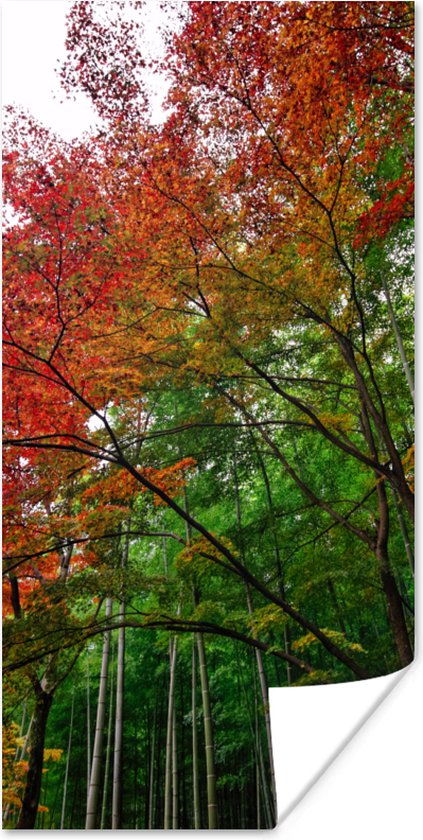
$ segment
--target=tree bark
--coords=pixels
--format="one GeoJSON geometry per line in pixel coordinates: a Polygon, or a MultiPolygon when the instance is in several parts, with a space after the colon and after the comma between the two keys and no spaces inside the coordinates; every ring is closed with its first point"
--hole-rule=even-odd
{"type": "Polygon", "coordinates": [[[388,609],[388,618],[395,641],[401,666],[406,667],[413,659],[413,653],[405,620],[402,603],[394,575],[389,568],[387,569],[385,565],[386,556],[381,555],[381,568],[380,573],[383,590],[387,601],[388,609]]]}
{"type": "Polygon", "coordinates": [[[172,727],[172,829],[178,829],[178,814],[179,810],[178,791],[178,765],[177,744],[176,715],[175,704],[173,704],[172,727]]]}
{"type": "Polygon", "coordinates": [[[17,578],[10,572],[8,576],[9,580],[11,589],[11,602],[14,614],[14,618],[18,620],[21,618],[22,612],[20,602],[19,586],[19,582],[17,578]]]}
{"type": "Polygon", "coordinates": [[[198,743],[197,720],[197,708],[196,689],[197,677],[195,641],[192,650],[192,751],[193,773],[193,805],[194,829],[199,829],[201,824],[200,804],[199,783],[198,760],[198,743]]]}
{"type": "Polygon", "coordinates": [[[53,698],[52,694],[43,690],[38,680],[34,686],[36,699],[31,729],[29,763],[25,790],[22,802],[22,806],[18,822],[16,826],[17,829],[34,829],[36,820],[41,790],[45,738],[48,716],[53,698]]]}
{"type": "Polygon", "coordinates": [[[176,638],[172,638],[170,642],[170,674],[168,700],[167,727],[166,732],[166,747],[165,770],[165,791],[164,814],[164,829],[167,830],[171,828],[172,801],[172,737],[175,690],[176,657],[177,651],[177,642],[176,638]]]}
{"type": "Polygon", "coordinates": [[[210,697],[208,675],[203,634],[197,634],[197,644],[200,672],[200,678],[202,694],[204,725],[207,781],[208,821],[208,829],[218,829],[217,796],[214,751],[214,745],[210,697]]]}
{"type": "Polygon", "coordinates": [[[90,676],[88,652],[87,650],[87,670],[86,693],[86,724],[87,746],[87,807],[88,805],[88,799],[90,786],[91,770],[91,709],[90,686],[90,676]]]}
{"type": "Polygon", "coordinates": [[[153,804],[154,800],[155,762],[156,729],[157,715],[157,697],[155,701],[152,734],[150,756],[149,788],[148,809],[148,830],[154,828],[154,821],[153,804]]]}
{"type": "Polygon", "coordinates": [[[379,571],[383,590],[386,598],[388,609],[388,617],[392,633],[396,646],[401,666],[405,667],[413,660],[413,653],[409,638],[402,602],[395,578],[390,568],[388,550],[389,512],[385,486],[380,482],[378,486],[379,508],[378,536],[376,550],[376,554],[379,564],[379,571]]]}
{"type": "MultiPolygon", "coordinates": [[[[115,733],[114,750],[113,779],[112,808],[112,829],[120,829],[122,825],[122,769],[123,747],[123,726],[124,704],[124,681],[125,659],[125,627],[120,627],[118,633],[117,667],[116,688],[115,733]]],[[[122,569],[125,569],[127,565],[129,548],[129,536],[125,536],[121,565],[122,569]]],[[[123,598],[120,603],[118,615],[120,622],[124,622],[125,616],[125,603],[123,598]]]]}
{"type": "MultiPolygon", "coordinates": [[[[106,698],[109,662],[110,640],[110,631],[107,631],[104,636],[101,671],[97,706],[96,725],[88,798],[85,829],[95,829],[97,826],[97,813],[99,798],[102,763],[104,730],[106,710],[106,698]]],[[[112,612],[112,601],[109,597],[106,602],[106,620],[110,619],[112,612]]]]}
{"type": "MultiPolygon", "coordinates": [[[[118,632],[117,668],[116,687],[115,733],[114,748],[113,779],[112,810],[112,829],[120,829],[122,821],[122,769],[123,747],[123,720],[124,698],[124,678],[125,656],[125,628],[120,628],[118,632]]],[[[122,602],[119,609],[119,618],[124,619],[125,611],[125,604],[122,602]]]]}
{"type": "Polygon", "coordinates": [[[114,675],[113,671],[114,665],[114,650],[113,639],[111,639],[111,681],[109,699],[108,725],[107,730],[106,757],[104,775],[103,791],[101,812],[100,829],[105,829],[106,815],[108,796],[109,778],[111,755],[112,728],[113,718],[113,704],[114,682],[114,675]]]}

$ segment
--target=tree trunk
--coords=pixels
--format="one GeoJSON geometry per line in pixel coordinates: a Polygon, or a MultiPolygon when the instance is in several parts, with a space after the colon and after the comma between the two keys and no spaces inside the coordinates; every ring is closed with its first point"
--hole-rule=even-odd
{"type": "Polygon", "coordinates": [[[194,820],[194,829],[199,829],[201,821],[199,785],[198,758],[198,743],[197,720],[197,709],[196,690],[197,676],[195,640],[192,650],[192,750],[193,772],[193,798],[194,820]]]}
{"type": "Polygon", "coordinates": [[[208,829],[218,829],[217,799],[216,780],[214,754],[214,745],[209,686],[208,675],[204,642],[202,634],[196,634],[197,638],[197,644],[200,672],[200,678],[202,694],[204,725],[205,746],[207,781],[208,821],[208,829]]]}
{"type": "Polygon", "coordinates": [[[387,601],[389,622],[396,646],[401,666],[405,668],[413,659],[413,653],[409,638],[407,627],[405,620],[402,602],[395,578],[387,563],[388,558],[386,552],[380,551],[380,574],[383,590],[387,601]]]}
{"type": "Polygon", "coordinates": [[[168,700],[167,727],[166,734],[165,782],[164,822],[164,829],[167,830],[171,828],[172,799],[172,741],[173,715],[175,692],[175,682],[176,662],[177,646],[175,637],[170,642],[170,674],[168,700]]]}
{"type": "Polygon", "coordinates": [[[113,704],[114,682],[114,673],[113,669],[114,663],[114,650],[113,639],[111,639],[111,681],[109,697],[109,707],[107,732],[106,755],[104,774],[103,793],[100,825],[100,829],[104,829],[105,827],[108,796],[109,778],[111,755],[112,728],[113,720],[113,704]]]}
{"type": "Polygon", "coordinates": [[[154,799],[154,783],[155,779],[154,775],[155,763],[156,728],[157,722],[157,698],[155,698],[154,714],[153,721],[151,746],[150,755],[149,791],[148,806],[148,829],[151,830],[154,826],[154,811],[153,807],[154,799]]]}
{"type": "MultiPolygon", "coordinates": [[[[196,641],[194,636],[192,655],[192,751],[193,773],[193,805],[194,829],[200,829],[201,820],[200,797],[199,788],[198,755],[197,711],[196,694],[197,671],[196,666],[196,641]]],[[[191,528],[188,522],[185,522],[186,540],[188,545],[191,540],[191,528]]],[[[189,504],[185,486],[183,490],[184,500],[184,508],[186,513],[189,513],[189,504]]],[[[197,603],[197,593],[194,585],[193,592],[194,605],[197,603]]]]}
{"type": "Polygon", "coordinates": [[[90,690],[90,679],[89,660],[87,655],[87,671],[86,694],[86,723],[87,745],[87,807],[88,805],[88,799],[90,786],[91,768],[91,713],[90,690]]]}
{"type": "MultiPolygon", "coordinates": [[[[125,627],[120,627],[118,633],[117,669],[116,690],[115,732],[114,751],[113,780],[112,809],[112,829],[120,829],[122,821],[122,768],[123,746],[123,725],[124,691],[125,647],[125,627]]],[[[119,607],[119,621],[124,621],[125,615],[125,602],[122,600],[119,607]]],[[[122,566],[126,566],[129,544],[129,539],[127,536],[126,541],[122,566]]]]}
{"type": "Polygon", "coordinates": [[[11,589],[11,603],[13,610],[14,618],[18,620],[21,618],[22,612],[20,602],[19,586],[19,582],[17,578],[10,572],[8,576],[9,580],[11,589]]]}
{"type": "Polygon", "coordinates": [[[66,764],[64,782],[62,805],[61,816],[61,820],[60,829],[64,829],[65,817],[67,794],[67,789],[72,742],[73,729],[74,707],[74,693],[72,690],[72,698],[69,731],[68,746],[66,760],[66,764]]]}
{"type": "Polygon", "coordinates": [[[172,829],[178,829],[178,776],[177,743],[176,720],[175,704],[173,704],[172,729],[172,829]]]}
{"type": "Polygon", "coordinates": [[[259,766],[256,762],[256,777],[255,781],[256,785],[256,828],[259,829],[261,828],[261,822],[260,801],[260,788],[261,786],[260,781],[260,777],[259,766]]]}
{"type": "Polygon", "coordinates": [[[25,790],[22,802],[22,806],[18,822],[16,826],[17,829],[34,829],[36,820],[41,790],[45,736],[48,716],[52,701],[53,695],[43,690],[38,681],[35,686],[36,699],[32,723],[30,741],[29,764],[25,790]]]}
{"type": "MultiPolygon", "coordinates": [[[[110,640],[110,631],[107,631],[104,635],[102,659],[97,707],[96,724],[90,782],[89,787],[85,828],[90,830],[97,828],[97,813],[99,798],[102,763],[104,730],[106,710],[106,698],[109,662],[110,640]]],[[[106,623],[112,614],[112,601],[109,597],[106,601],[106,623]]]]}

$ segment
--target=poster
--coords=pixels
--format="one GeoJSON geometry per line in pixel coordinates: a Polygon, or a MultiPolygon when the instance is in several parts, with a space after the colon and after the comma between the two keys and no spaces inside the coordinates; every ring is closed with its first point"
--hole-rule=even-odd
{"type": "MultiPolygon", "coordinates": [[[[414,497],[413,386],[413,6],[408,3],[19,3],[23,17],[6,48],[7,107],[4,172],[6,225],[4,236],[5,422],[5,826],[26,829],[262,829],[274,827],[280,814],[268,689],[284,685],[284,697],[306,697],[311,710],[297,720],[299,749],[322,692],[341,697],[344,688],[370,687],[408,667],[413,659],[413,594],[412,513],[414,497]],[[48,106],[52,46],[56,63],[56,94],[48,106]],[[12,68],[25,67],[24,101],[12,86],[23,76],[12,68]],[[27,65],[34,41],[38,51],[32,80],[27,65]]],[[[304,784],[310,779],[311,758],[305,755],[304,784]]]]}

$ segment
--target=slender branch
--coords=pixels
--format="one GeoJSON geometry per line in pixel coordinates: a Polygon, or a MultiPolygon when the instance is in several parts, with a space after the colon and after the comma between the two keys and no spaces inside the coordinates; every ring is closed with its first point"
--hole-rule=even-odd
{"type": "Polygon", "coordinates": [[[161,537],[173,539],[185,546],[185,540],[172,532],[162,531],[131,531],[107,533],[99,536],[91,536],[80,538],[65,538],[65,542],[59,543],[53,546],[36,552],[18,555],[5,555],[5,560],[15,560],[19,561],[3,570],[3,576],[16,569],[20,565],[29,560],[55,552],[66,547],[91,542],[114,538],[124,536],[151,537],[161,537]]]}

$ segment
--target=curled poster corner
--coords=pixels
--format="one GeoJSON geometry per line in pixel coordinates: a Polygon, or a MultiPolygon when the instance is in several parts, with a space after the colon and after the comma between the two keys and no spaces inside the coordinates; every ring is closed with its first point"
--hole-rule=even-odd
{"type": "Polygon", "coordinates": [[[349,840],[361,836],[364,840],[379,835],[388,840],[401,834],[413,840],[419,836],[417,806],[419,793],[415,763],[423,745],[423,729],[419,707],[423,678],[423,664],[419,659],[406,668],[393,674],[358,683],[347,683],[329,686],[299,687],[289,691],[279,688],[270,690],[270,702],[278,802],[278,822],[276,833],[288,840],[305,837],[311,829],[315,839],[335,840],[342,828],[342,840],[349,840]]]}

